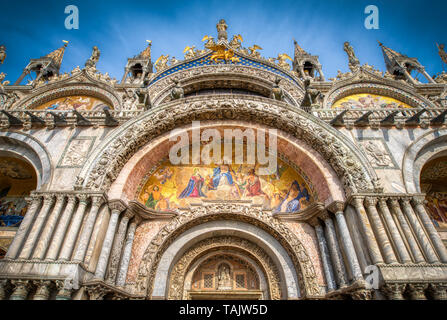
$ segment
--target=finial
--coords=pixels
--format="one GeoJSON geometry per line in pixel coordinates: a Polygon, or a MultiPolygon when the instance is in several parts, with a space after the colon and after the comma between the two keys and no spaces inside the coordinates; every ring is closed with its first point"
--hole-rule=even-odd
{"type": "Polygon", "coordinates": [[[63,44],[64,42],[64,47],[67,47],[69,43],[70,42],[66,40],[62,40],[63,44]]]}

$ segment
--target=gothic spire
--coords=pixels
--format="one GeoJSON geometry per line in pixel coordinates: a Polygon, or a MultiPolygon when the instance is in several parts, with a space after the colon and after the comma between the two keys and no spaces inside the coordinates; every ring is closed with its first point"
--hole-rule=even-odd
{"type": "Polygon", "coordinates": [[[53,62],[57,69],[59,69],[61,65],[63,58],[65,50],[68,44],[68,41],[63,40],[64,44],[63,46],[56,50],[46,55],[45,57],[50,58],[51,58],[53,62]]]}
{"type": "Polygon", "coordinates": [[[306,51],[299,46],[296,40],[294,40],[294,46],[295,48],[294,53],[295,57],[300,56],[304,56],[309,55],[306,51]]]}

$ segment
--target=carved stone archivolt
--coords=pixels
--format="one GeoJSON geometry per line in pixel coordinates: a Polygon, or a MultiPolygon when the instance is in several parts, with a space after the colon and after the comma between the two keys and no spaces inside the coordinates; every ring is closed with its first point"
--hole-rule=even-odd
{"type": "MultiPolygon", "coordinates": [[[[152,103],[157,106],[162,103],[169,94],[174,86],[172,79],[180,80],[184,88],[190,85],[200,83],[198,82],[208,83],[214,80],[224,80],[228,82],[233,81],[243,82],[250,86],[268,91],[271,86],[279,76],[275,73],[264,70],[258,68],[238,65],[208,65],[210,66],[199,67],[177,72],[165,77],[149,87],[148,90],[152,103]]],[[[281,87],[285,94],[294,105],[299,105],[304,96],[304,91],[301,87],[301,82],[295,78],[296,84],[286,77],[281,77],[281,87]]]]}
{"type": "Polygon", "coordinates": [[[427,106],[436,107],[432,102],[416,93],[411,87],[406,84],[402,84],[393,80],[387,80],[377,76],[367,71],[360,71],[351,78],[340,82],[333,86],[327,94],[323,104],[323,109],[331,109],[332,105],[338,100],[350,95],[362,93],[368,93],[387,96],[396,99],[414,107],[423,108],[427,106]]]}
{"type": "Polygon", "coordinates": [[[180,126],[198,120],[234,120],[237,114],[238,120],[258,123],[283,130],[302,140],[321,154],[331,166],[340,178],[344,185],[345,192],[350,193],[361,191],[373,190],[376,175],[362,152],[345,137],[324,122],[301,110],[293,108],[286,104],[279,101],[268,99],[239,99],[220,96],[206,100],[200,99],[181,99],[160,108],[156,108],[148,111],[135,120],[129,122],[116,131],[100,146],[90,156],[83,168],[80,175],[85,181],[83,187],[95,190],[107,190],[116,179],[119,173],[125,164],[143,145],[162,134],[180,126]]]}
{"type": "Polygon", "coordinates": [[[280,278],[278,270],[269,256],[260,247],[249,241],[235,237],[227,237],[223,237],[211,238],[201,241],[186,252],[178,261],[173,268],[169,278],[168,299],[173,300],[179,300],[187,298],[187,290],[190,288],[184,288],[185,277],[192,263],[200,257],[212,250],[234,248],[241,251],[243,255],[248,257],[259,263],[263,270],[268,281],[270,299],[278,301],[281,297],[280,278]]]}
{"type": "Polygon", "coordinates": [[[255,207],[242,206],[235,204],[222,203],[214,204],[215,203],[192,208],[184,212],[173,219],[159,231],[146,249],[140,264],[136,281],[136,293],[149,295],[152,291],[156,271],[159,262],[164,252],[175,239],[181,234],[193,226],[210,221],[221,220],[235,220],[249,223],[263,229],[274,237],[285,249],[292,260],[297,271],[298,278],[298,282],[302,295],[311,296],[320,296],[320,291],[314,267],[310,258],[303,245],[293,232],[279,220],[272,217],[270,213],[255,207]]]}

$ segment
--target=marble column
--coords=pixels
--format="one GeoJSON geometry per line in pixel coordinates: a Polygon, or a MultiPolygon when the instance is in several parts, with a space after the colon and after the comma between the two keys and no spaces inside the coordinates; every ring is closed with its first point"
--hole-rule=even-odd
{"type": "Polygon", "coordinates": [[[44,230],[43,230],[39,240],[34,251],[32,258],[35,259],[43,259],[46,251],[48,247],[52,235],[56,226],[56,223],[61,213],[65,200],[65,195],[59,194],[56,197],[56,203],[52,213],[45,224],[44,230]]]}
{"type": "Polygon", "coordinates": [[[55,232],[46,255],[46,260],[56,260],[58,254],[66,233],[73,211],[76,201],[75,195],[68,195],[67,205],[66,206],[59,221],[55,232]]]}
{"type": "Polygon", "coordinates": [[[378,199],[375,197],[365,197],[365,205],[372,223],[373,230],[374,230],[378,240],[379,246],[382,250],[383,256],[386,263],[390,264],[398,262],[391,244],[389,240],[385,229],[376,207],[378,199]]]}
{"type": "Polygon", "coordinates": [[[40,206],[42,199],[40,196],[33,195],[29,198],[27,200],[30,205],[11,244],[9,247],[7,252],[4,259],[12,259],[16,258],[17,254],[25,240],[25,238],[34,220],[40,206]]]}
{"type": "Polygon", "coordinates": [[[344,215],[344,203],[340,202],[335,202],[328,208],[335,213],[337,224],[339,228],[343,245],[348,261],[354,281],[363,279],[363,275],[357,257],[354,246],[344,215]]]}
{"type": "Polygon", "coordinates": [[[19,259],[29,259],[34,248],[36,244],[37,239],[41,231],[45,224],[47,217],[51,210],[51,208],[54,202],[54,195],[44,195],[44,202],[42,208],[36,218],[33,226],[27,238],[20,254],[19,255],[19,259]]]}
{"type": "Polygon", "coordinates": [[[130,260],[132,247],[135,233],[137,226],[140,221],[140,217],[135,217],[129,226],[127,233],[126,241],[124,246],[124,250],[122,256],[117,277],[116,286],[124,287],[126,279],[129,264],[130,260]]]}
{"type": "Polygon", "coordinates": [[[116,278],[117,273],[125,238],[128,224],[129,220],[133,217],[133,213],[129,210],[127,210],[121,219],[115,238],[113,246],[111,253],[111,259],[109,269],[109,273],[107,279],[108,282],[115,284],[116,278]]]}
{"type": "Polygon", "coordinates": [[[79,200],[79,204],[75,214],[74,215],[71,220],[71,224],[68,232],[62,247],[59,257],[60,260],[66,260],[66,261],[70,260],[78,235],[88,203],[89,199],[89,195],[85,194],[78,195],[79,200]]]}
{"type": "Polygon", "coordinates": [[[441,262],[447,263],[447,250],[440,237],[432,222],[427,213],[423,204],[425,200],[424,197],[413,197],[413,203],[415,210],[423,224],[440,258],[441,262]]]}
{"type": "Polygon", "coordinates": [[[27,280],[12,280],[11,283],[13,287],[13,291],[9,299],[12,300],[24,300],[27,298],[30,288],[30,282],[27,280]]]}
{"type": "Polygon", "coordinates": [[[429,263],[438,263],[440,262],[421,224],[412,209],[410,202],[410,198],[406,197],[401,199],[404,213],[407,217],[418,240],[426,256],[429,263]]]}
{"type": "Polygon", "coordinates": [[[394,220],[391,215],[385,198],[381,197],[379,200],[379,207],[382,214],[388,227],[392,241],[393,241],[397,252],[400,258],[401,263],[410,263],[412,262],[410,254],[409,254],[402,238],[399,232],[394,220]]]}
{"type": "Polygon", "coordinates": [[[50,296],[52,287],[53,285],[51,281],[47,281],[37,280],[39,281],[34,281],[34,284],[37,288],[33,298],[33,300],[48,300],[50,296]]]}
{"type": "Polygon", "coordinates": [[[338,285],[339,287],[343,287],[347,286],[347,281],[346,272],[344,264],[343,259],[338,243],[334,225],[332,220],[328,213],[325,213],[320,216],[324,220],[326,227],[326,238],[329,246],[329,250],[332,260],[338,285]]]}
{"type": "Polygon", "coordinates": [[[79,262],[83,262],[85,257],[85,256],[95,223],[99,209],[103,201],[102,196],[93,196],[92,199],[92,205],[89,213],[85,222],[84,228],[82,230],[80,237],[79,244],[76,250],[73,260],[79,262]]]}
{"type": "Polygon", "coordinates": [[[363,233],[368,248],[369,254],[373,264],[383,263],[384,262],[382,257],[369,221],[365,210],[363,204],[363,197],[353,197],[353,204],[357,214],[359,223],[363,233]]]}
{"type": "Polygon", "coordinates": [[[125,210],[126,206],[122,202],[118,200],[119,201],[112,201],[108,204],[111,210],[111,215],[106,233],[97,265],[96,267],[95,278],[103,280],[105,275],[114,239],[119,216],[121,212],[125,210]]]}
{"type": "Polygon", "coordinates": [[[409,226],[401,210],[399,202],[397,198],[391,198],[390,201],[391,207],[393,212],[396,216],[398,220],[405,237],[407,241],[414,259],[414,262],[421,263],[426,262],[413,235],[409,226]]]}

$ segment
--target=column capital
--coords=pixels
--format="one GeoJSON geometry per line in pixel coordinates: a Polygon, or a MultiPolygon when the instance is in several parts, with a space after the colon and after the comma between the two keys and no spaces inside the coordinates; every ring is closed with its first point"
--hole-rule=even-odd
{"type": "Polygon", "coordinates": [[[108,204],[110,210],[115,211],[119,211],[119,213],[123,212],[127,207],[127,205],[121,200],[117,199],[115,200],[110,200],[108,204]]]}
{"type": "Polygon", "coordinates": [[[419,196],[413,196],[411,200],[412,201],[414,205],[424,205],[426,203],[425,196],[421,195],[417,195],[419,196]]]}
{"type": "Polygon", "coordinates": [[[58,202],[63,201],[66,196],[65,194],[55,194],[56,201],[58,202]]]}
{"type": "Polygon", "coordinates": [[[447,300],[447,283],[431,283],[429,286],[429,290],[435,300],[447,300]]]}
{"type": "Polygon", "coordinates": [[[387,205],[387,198],[383,197],[378,197],[378,203],[381,208],[384,207],[388,206],[387,205]]]}
{"type": "Polygon", "coordinates": [[[388,283],[383,286],[382,285],[381,291],[384,292],[388,299],[393,300],[404,300],[403,296],[403,292],[405,291],[406,284],[398,283],[388,283]]]}
{"type": "Polygon", "coordinates": [[[135,223],[137,227],[139,224],[140,226],[140,223],[144,220],[139,214],[135,214],[134,218],[131,223],[135,223]]]}
{"type": "Polygon", "coordinates": [[[376,206],[377,202],[378,202],[378,198],[373,196],[370,196],[366,197],[364,202],[366,207],[371,207],[376,206]]]}
{"type": "Polygon", "coordinates": [[[80,203],[85,203],[86,205],[89,201],[90,195],[83,193],[82,194],[78,194],[77,197],[78,198],[80,203]]]}
{"type": "Polygon", "coordinates": [[[351,197],[351,200],[355,207],[363,206],[363,204],[364,196],[356,195],[355,195],[351,197]]]}
{"type": "Polygon", "coordinates": [[[401,198],[400,196],[400,199],[404,205],[408,205],[408,206],[412,205],[410,203],[411,197],[402,196],[401,198]]]}
{"type": "Polygon", "coordinates": [[[67,203],[72,203],[76,201],[76,196],[72,194],[68,194],[66,195],[67,199],[67,203]]]}
{"type": "Polygon", "coordinates": [[[319,217],[314,217],[309,220],[307,222],[314,227],[321,226],[321,224],[318,218],[319,217]]]}
{"type": "Polygon", "coordinates": [[[55,201],[56,194],[50,193],[52,194],[47,194],[43,195],[44,201],[49,203],[49,205],[52,205],[55,201]]]}
{"type": "Polygon", "coordinates": [[[97,197],[96,195],[91,197],[92,201],[92,206],[97,206],[97,207],[101,206],[101,205],[104,201],[104,197],[99,195],[97,197]]]}
{"type": "Polygon", "coordinates": [[[426,297],[424,291],[428,288],[428,284],[426,283],[411,283],[407,285],[407,289],[410,295],[412,300],[426,300],[426,297]]]}
{"type": "Polygon", "coordinates": [[[34,300],[48,300],[51,293],[51,291],[54,286],[53,282],[52,281],[44,280],[34,280],[33,283],[37,288],[35,293],[34,296],[34,300]]]}
{"type": "Polygon", "coordinates": [[[339,212],[344,212],[345,204],[344,202],[340,201],[334,201],[327,207],[329,211],[333,212],[335,214],[339,212]]]}
{"type": "Polygon", "coordinates": [[[125,218],[129,220],[133,218],[135,215],[135,213],[131,210],[128,210],[124,211],[123,219],[124,218],[125,218]]]}
{"type": "Polygon", "coordinates": [[[327,210],[323,210],[317,217],[318,217],[323,220],[331,219],[331,217],[328,211],[327,210]]]}
{"type": "Polygon", "coordinates": [[[392,208],[400,208],[399,199],[395,197],[393,197],[389,199],[389,202],[392,208]]]}

